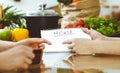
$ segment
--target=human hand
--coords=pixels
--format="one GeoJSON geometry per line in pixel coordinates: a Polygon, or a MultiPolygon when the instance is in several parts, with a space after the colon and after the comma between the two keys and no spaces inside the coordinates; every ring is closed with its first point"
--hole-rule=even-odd
{"type": "Polygon", "coordinates": [[[76,53],[77,54],[92,54],[92,50],[93,52],[92,47],[92,40],[80,38],[76,38],[74,39],[70,39],[63,42],[63,44],[69,44],[68,48],[71,48],[71,51],[76,53]]]}
{"type": "Polygon", "coordinates": [[[94,40],[103,40],[107,37],[103,35],[95,30],[90,30],[86,28],[81,28],[83,31],[84,32],[90,35],[93,41],[94,40]]]}
{"type": "Polygon", "coordinates": [[[63,60],[63,62],[72,68],[74,69],[77,68],[79,64],[78,63],[81,63],[79,61],[81,56],[80,55],[73,55],[67,58],[66,60],[63,60]],[[76,64],[77,63],[77,64],[76,64]]]}
{"type": "Polygon", "coordinates": [[[45,45],[42,43],[45,43],[51,45],[51,42],[45,39],[39,38],[30,38],[22,40],[18,42],[17,41],[15,45],[25,45],[31,47],[35,50],[40,50],[45,48],[45,45]]]}
{"type": "Polygon", "coordinates": [[[33,53],[33,49],[30,48],[30,47],[22,45],[18,45],[20,46],[16,46],[10,49],[0,53],[0,59],[1,57],[0,62],[0,71],[4,70],[3,71],[11,70],[20,69],[20,68],[23,69],[27,69],[30,63],[31,65],[32,61],[32,60],[35,56],[33,53]]]}

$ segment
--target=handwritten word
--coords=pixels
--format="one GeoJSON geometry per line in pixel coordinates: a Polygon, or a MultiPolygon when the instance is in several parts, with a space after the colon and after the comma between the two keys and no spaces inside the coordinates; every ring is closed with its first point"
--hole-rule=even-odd
{"type": "Polygon", "coordinates": [[[58,37],[62,36],[73,35],[73,31],[71,30],[61,31],[59,30],[54,32],[54,37],[58,37]]]}

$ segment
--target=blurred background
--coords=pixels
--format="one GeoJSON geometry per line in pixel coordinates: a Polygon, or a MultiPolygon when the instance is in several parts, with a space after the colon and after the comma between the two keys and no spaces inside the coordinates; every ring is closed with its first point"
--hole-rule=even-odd
{"type": "Polygon", "coordinates": [[[5,5],[13,5],[19,9],[19,10],[23,10],[21,11],[25,13],[31,11],[35,11],[39,9],[40,7],[40,3],[41,5],[42,1],[47,4],[46,8],[50,8],[56,6],[58,4],[57,1],[58,0],[0,0],[0,4],[5,5]]]}
{"type": "MultiPolygon", "coordinates": [[[[31,11],[35,11],[39,10],[40,6],[40,5],[42,2],[42,1],[46,4],[47,4],[46,8],[53,9],[59,13],[60,16],[58,5],[58,4],[57,0],[0,0],[0,4],[5,5],[14,5],[16,7],[24,13],[30,12],[31,11]]],[[[115,9],[113,10],[117,9],[115,10],[120,11],[120,6],[119,8],[120,4],[120,0],[100,0],[101,5],[104,5],[100,8],[102,8],[100,14],[100,16],[107,14],[111,14],[112,10],[115,9]]]]}
{"type": "MultiPolygon", "coordinates": [[[[51,29],[59,27],[63,28],[69,24],[72,23],[70,24],[75,24],[77,20],[77,16],[76,15],[76,19],[72,17],[71,16],[70,19],[68,22],[66,21],[67,18],[68,20],[69,18],[67,16],[61,14],[62,12],[63,14],[64,10],[63,8],[63,12],[59,10],[61,9],[59,7],[60,5],[57,0],[0,0],[0,4],[4,7],[4,6],[11,5],[15,6],[18,10],[21,10],[21,12],[26,14],[27,16],[27,14],[35,16],[33,15],[38,14],[39,16],[41,12],[42,14],[44,13],[42,12],[40,10],[42,4],[45,4],[45,10],[50,10],[51,8],[52,11],[48,11],[44,12],[47,15],[50,17],[53,17],[51,18],[45,17],[43,18],[40,15],[39,19],[37,16],[36,18],[38,18],[38,19],[33,19],[33,17],[31,21],[31,19],[28,19],[31,18],[32,17],[27,18],[27,19],[26,19],[28,23],[27,23],[28,25],[32,24],[30,25],[35,24],[39,24],[42,26],[37,25],[39,26],[38,28],[44,29],[49,28],[51,29]],[[64,23],[62,23],[62,21],[63,19],[64,23]],[[65,21],[64,22],[64,18],[65,20],[65,21]],[[57,22],[52,22],[55,21],[57,22]],[[53,11],[55,11],[54,13],[53,11]],[[62,18],[61,20],[61,16],[62,18]],[[66,19],[65,19],[65,16],[66,18],[66,19]],[[49,16],[50,15],[52,16],[49,16]],[[45,18],[45,21],[44,19],[45,18]],[[35,23],[32,23],[33,22],[35,23]],[[44,23],[41,23],[42,22],[44,23]],[[52,24],[54,25],[51,25],[52,24]],[[57,25],[59,26],[56,26],[57,25]]],[[[119,21],[117,22],[120,22],[120,0],[99,0],[100,2],[100,10],[97,16],[100,17],[101,17],[108,19],[115,18],[119,21]]],[[[116,33],[116,29],[113,27],[114,25],[111,28],[108,24],[108,29],[109,27],[108,31],[106,31],[102,29],[103,27],[100,29],[100,32],[108,32],[109,30],[109,33],[113,32],[111,33],[116,33]],[[111,29],[111,32],[110,31],[111,29]]],[[[120,27],[117,27],[117,32],[120,31],[119,29],[120,27]]],[[[97,13],[98,12],[93,12],[93,14],[97,13]]],[[[113,22],[113,24],[117,24],[114,22],[113,22]]],[[[106,29],[106,27],[103,28],[106,29]]],[[[95,10],[90,10],[93,11],[95,10]]],[[[90,15],[89,12],[88,14],[90,15]]],[[[73,16],[75,15],[74,13],[73,16]]],[[[112,21],[114,20],[109,20],[112,21]]],[[[34,30],[33,26],[32,27],[34,30]]],[[[35,28],[37,28],[36,26],[35,28]]],[[[91,28],[93,28],[92,26],[91,28]]],[[[37,29],[36,31],[38,31],[37,29]]]]}

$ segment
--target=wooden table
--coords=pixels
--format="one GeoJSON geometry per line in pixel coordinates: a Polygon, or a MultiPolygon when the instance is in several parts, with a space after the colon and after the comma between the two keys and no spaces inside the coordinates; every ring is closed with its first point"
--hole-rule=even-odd
{"type": "Polygon", "coordinates": [[[34,64],[29,66],[29,69],[25,70],[19,70],[15,71],[3,72],[4,73],[83,73],[81,72],[86,73],[120,73],[120,56],[106,55],[99,55],[95,56],[89,55],[75,55],[71,53],[43,53],[42,59],[39,64],[34,64]]]}

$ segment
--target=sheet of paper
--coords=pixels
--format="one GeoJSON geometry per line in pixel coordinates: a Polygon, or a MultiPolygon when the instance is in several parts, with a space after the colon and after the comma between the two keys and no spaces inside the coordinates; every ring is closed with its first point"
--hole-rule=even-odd
{"type": "Polygon", "coordinates": [[[52,42],[52,45],[47,45],[46,43],[45,47],[44,52],[68,52],[71,50],[68,48],[68,44],[62,44],[62,42],[69,39],[78,38],[84,38],[91,39],[91,37],[87,34],[83,32],[80,28],[71,28],[67,29],[60,29],[46,30],[41,30],[41,37],[46,39],[52,42]]]}

